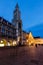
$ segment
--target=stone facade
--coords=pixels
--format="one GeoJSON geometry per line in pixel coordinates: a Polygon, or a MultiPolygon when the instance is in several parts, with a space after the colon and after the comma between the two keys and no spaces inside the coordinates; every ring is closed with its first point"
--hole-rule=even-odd
{"type": "Polygon", "coordinates": [[[15,9],[13,13],[13,18],[11,23],[3,18],[1,16],[0,19],[0,44],[2,39],[3,41],[3,38],[5,42],[5,39],[8,43],[10,41],[8,40],[13,41],[15,40],[16,42],[16,44],[20,44],[21,46],[22,42],[22,22],[20,12],[18,4],[17,3],[15,9]]]}

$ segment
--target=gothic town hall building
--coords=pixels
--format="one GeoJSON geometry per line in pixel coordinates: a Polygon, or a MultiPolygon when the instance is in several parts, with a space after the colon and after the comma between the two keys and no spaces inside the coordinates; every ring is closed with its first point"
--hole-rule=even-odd
{"type": "Polygon", "coordinates": [[[8,46],[9,44],[9,46],[14,44],[15,42],[12,41],[16,41],[16,44],[21,44],[22,42],[22,21],[20,17],[21,17],[20,14],[20,12],[18,4],[17,3],[15,9],[13,13],[13,18],[11,23],[3,18],[1,16],[0,19],[0,44],[3,44],[3,42],[5,46],[8,46]]]}

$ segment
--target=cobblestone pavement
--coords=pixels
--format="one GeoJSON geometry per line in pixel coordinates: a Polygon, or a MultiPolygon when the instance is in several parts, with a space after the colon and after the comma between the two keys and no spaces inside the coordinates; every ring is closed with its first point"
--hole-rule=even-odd
{"type": "Polygon", "coordinates": [[[43,65],[43,46],[37,46],[39,47],[31,46],[21,46],[23,47],[12,48],[14,49],[9,49],[2,51],[4,50],[0,50],[0,65],[43,65]]]}

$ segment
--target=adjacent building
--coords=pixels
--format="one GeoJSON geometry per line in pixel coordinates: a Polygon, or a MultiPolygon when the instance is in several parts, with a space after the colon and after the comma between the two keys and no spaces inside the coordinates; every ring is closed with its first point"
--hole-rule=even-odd
{"type": "Polygon", "coordinates": [[[38,37],[40,36],[36,37],[33,37],[32,33],[30,31],[30,33],[26,35],[26,44],[29,45],[34,45],[39,44],[37,45],[43,44],[43,38],[38,37]]]}

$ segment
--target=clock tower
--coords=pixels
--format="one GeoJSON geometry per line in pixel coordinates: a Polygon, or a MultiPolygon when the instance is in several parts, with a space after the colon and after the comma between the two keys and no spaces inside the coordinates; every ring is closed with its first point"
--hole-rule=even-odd
{"type": "Polygon", "coordinates": [[[17,2],[15,9],[13,13],[13,17],[12,24],[15,26],[16,30],[16,38],[17,44],[20,44],[21,46],[22,42],[22,22],[21,17],[21,13],[19,9],[18,3],[17,2]]]}

